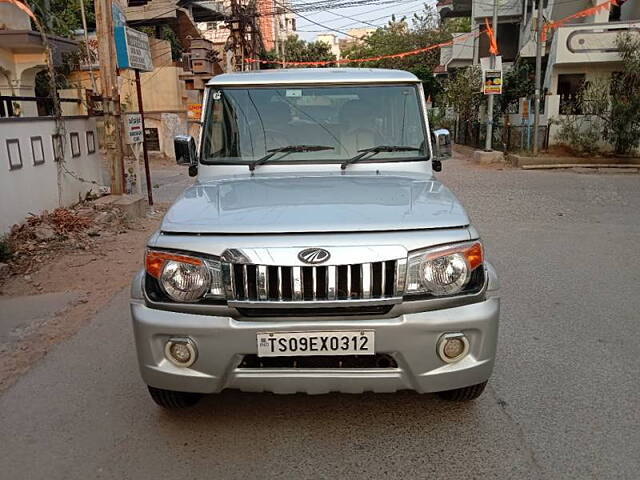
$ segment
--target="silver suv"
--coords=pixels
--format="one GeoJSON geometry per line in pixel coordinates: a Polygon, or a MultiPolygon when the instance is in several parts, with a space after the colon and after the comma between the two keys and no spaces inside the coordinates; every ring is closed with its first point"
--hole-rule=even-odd
{"type": "Polygon", "coordinates": [[[175,148],[178,163],[187,165],[198,181],[184,191],[168,211],[159,230],[148,241],[144,269],[135,277],[132,288],[131,311],[140,370],[154,401],[165,408],[193,405],[204,394],[230,389],[274,393],[387,392],[409,389],[422,393],[437,392],[446,399],[469,400],[481,395],[494,366],[499,314],[496,272],[486,260],[479,236],[456,197],[432,175],[451,154],[448,131],[429,131],[422,85],[416,77],[404,71],[339,68],[281,70],[220,75],[208,82],[198,149],[192,137],[176,137],[175,148]]]}

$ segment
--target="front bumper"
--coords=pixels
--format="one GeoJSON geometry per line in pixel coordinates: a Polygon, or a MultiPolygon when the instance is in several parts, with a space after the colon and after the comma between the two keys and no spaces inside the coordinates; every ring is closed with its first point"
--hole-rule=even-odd
{"type": "Polygon", "coordinates": [[[216,393],[228,388],[252,392],[297,393],[321,394],[330,392],[361,393],[366,391],[387,392],[408,389],[423,393],[455,389],[483,382],[489,378],[493,369],[498,330],[499,298],[491,297],[478,303],[432,311],[406,314],[393,318],[368,320],[342,319],[338,317],[334,320],[308,318],[303,321],[239,321],[229,317],[174,312],[149,308],[142,300],[132,299],[131,311],[139,365],[143,380],[152,387],[178,391],[216,393]],[[386,353],[394,357],[399,367],[363,369],[238,368],[243,356],[257,353],[256,332],[354,330],[375,329],[376,353],[386,353]],[[172,336],[189,337],[196,343],[199,353],[197,361],[189,368],[177,367],[164,357],[165,342],[172,336]],[[442,361],[436,353],[438,339],[446,332],[463,332],[471,344],[468,355],[457,363],[449,364],[442,361]]]}

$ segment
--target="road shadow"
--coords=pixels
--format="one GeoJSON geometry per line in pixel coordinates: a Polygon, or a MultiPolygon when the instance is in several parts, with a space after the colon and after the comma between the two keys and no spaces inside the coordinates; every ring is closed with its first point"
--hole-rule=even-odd
{"type": "Polygon", "coordinates": [[[479,408],[479,401],[463,403],[443,401],[433,394],[420,394],[408,391],[384,394],[365,393],[356,395],[335,393],[319,395],[293,394],[289,395],[279,395],[268,393],[250,393],[228,390],[216,395],[206,395],[197,406],[183,410],[159,411],[160,423],[173,428],[193,428],[195,423],[202,429],[214,428],[232,431],[245,431],[259,428],[273,431],[286,430],[291,423],[309,430],[322,430],[324,436],[347,429],[358,429],[371,430],[372,424],[414,429],[417,423],[435,429],[459,422],[473,423],[479,408]]]}

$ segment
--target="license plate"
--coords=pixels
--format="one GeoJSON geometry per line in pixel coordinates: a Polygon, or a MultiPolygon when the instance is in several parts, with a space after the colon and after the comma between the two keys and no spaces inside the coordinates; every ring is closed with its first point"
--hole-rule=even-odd
{"type": "Polygon", "coordinates": [[[331,331],[309,332],[269,332],[257,333],[258,357],[296,356],[331,355],[375,355],[375,332],[371,330],[359,330],[357,331],[331,331]]]}

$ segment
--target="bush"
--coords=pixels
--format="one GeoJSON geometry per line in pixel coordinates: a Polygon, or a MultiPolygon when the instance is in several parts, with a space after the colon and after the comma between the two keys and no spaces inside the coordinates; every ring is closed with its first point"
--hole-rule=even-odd
{"type": "Polygon", "coordinates": [[[553,120],[549,123],[558,124],[560,128],[557,138],[560,142],[572,150],[574,154],[586,156],[601,154],[600,142],[602,137],[603,125],[601,120],[596,117],[567,115],[560,117],[560,120],[553,120]]]}

